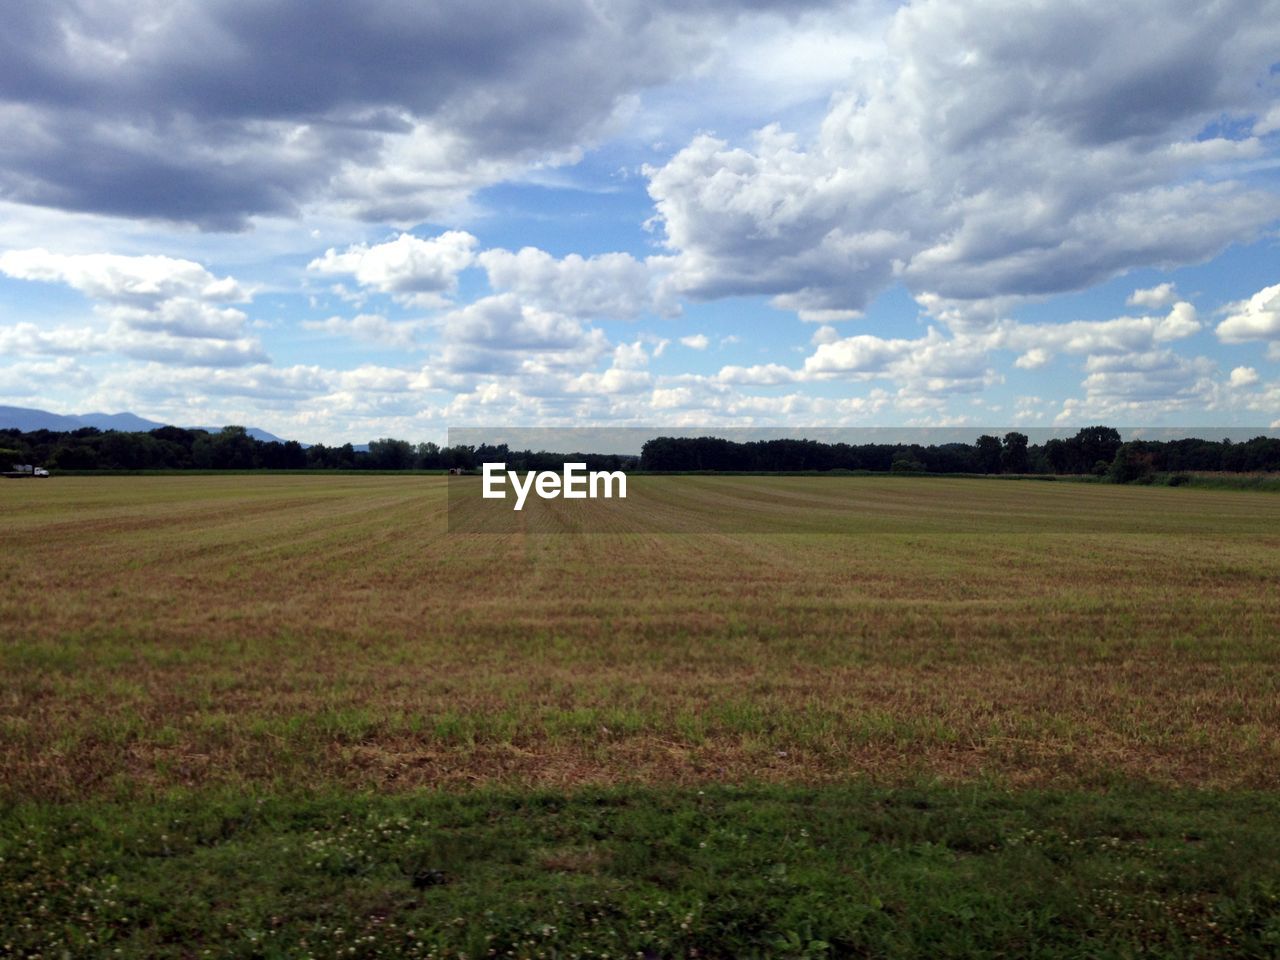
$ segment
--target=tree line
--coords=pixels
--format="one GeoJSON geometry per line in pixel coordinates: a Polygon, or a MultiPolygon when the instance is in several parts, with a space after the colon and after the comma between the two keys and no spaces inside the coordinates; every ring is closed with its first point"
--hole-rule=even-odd
{"type": "Polygon", "coordinates": [[[640,470],[667,472],[770,472],[851,471],[953,474],[1015,474],[1098,475],[1122,482],[1133,482],[1155,474],[1198,471],[1247,472],[1280,470],[1280,440],[1261,436],[1242,443],[1191,438],[1165,441],[1122,441],[1118,429],[1100,425],[1083,428],[1073,437],[1051,439],[1042,444],[1031,444],[1026,434],[1011,430],[1002,437],[982,434],[974,443],[914,444],[849,444],[800,439],[782,439],[739,442],[715,437],[684,438],[660,437],[647,441],[641,451],[640,470]]]}
{"type": "Polygon", "coordinates": [[[360,450],[349,443],[337,446],[303,445],[295,441],[279,442],[258,440],[242,426],[229,426],[215,432],[167,426],[147,432],[102,431],[91,427],[68,432],[0,430],[0,471],[15,463],[33,463],[64,471],[199,470],[378,470],[382,471],[476,469],[485,461],[506,461],[510,469],[529,470],[559,469],[566,460],[587,462],[589,470],[634,470],[638,458],[595,454],[555,454],[531,450],[513,451],[506,446],[442,446],[432,442],[417,443],[391,438],[377,439],[360,450]]]}
{"type": "Polygon", "coordinates": [[[645,442],[640,456],[553,453],[511,449],[506,445],[441,445],[385,438],[372,441],[367,448],[259,441],[238,425],[215,432],[167,426],[147,432],[102,431],[88,427],[69,432],[0,430],[0,470],[20,462],[44,465],[57,470],[251,470],[475,470],[484,462],[501,461],[513,470],[556,470],[566,461],[586,462],[588,469],[663,472],[785,472],[840,471],[954,474],[1092,474],[1123,482],[1140,481],[1155,474],[1201,471],[1228,472],[1280,471],[1280,440],[1260,436],[1240,443],[1189,438],[1176,440],[1123,442],[1117,429],[1104,426],[1087,426],[1074,436],[1032,445],[1022,432],[979,436],[974,443],[912,444],[846,444],[803,439],[782,439],[739,442],[715,437],[657,437],[645,442]]]}

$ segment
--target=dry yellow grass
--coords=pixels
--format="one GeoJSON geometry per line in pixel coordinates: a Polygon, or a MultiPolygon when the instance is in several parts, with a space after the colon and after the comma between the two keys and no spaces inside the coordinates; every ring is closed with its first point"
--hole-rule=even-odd
{"type": "Polygon", "coordinates": [[[1280,755],[1280,497],[1244,492],[897,478],[644,478],[637,497],[705,500],[709,532],[470,536],[446,533],[443,477],[252,476],[59,479],[0,486],[0,765],[4,797],[57,799],[222,784],[415,786],[429,784],[838,779],[865,774],[888,779],[920,776],[1082,786],[1124,778],[1216,786],[1276,786],[1280,755]],[[843,533],[741,534],[714,532],[734,497],[790,504],[798,527],[843,533]]]}

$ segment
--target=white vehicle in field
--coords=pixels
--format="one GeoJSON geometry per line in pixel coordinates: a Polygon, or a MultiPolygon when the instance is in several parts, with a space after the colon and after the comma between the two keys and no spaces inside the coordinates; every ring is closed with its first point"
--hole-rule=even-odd
{"type": "Polygon", "coordinates": [[[16,464],[0,475],[6,478],[26,478],[31,477],[38,478],[42,477],[46,478],[50,476],[49,471],[45,468],[39,467],[29,464],[16,464]]]}

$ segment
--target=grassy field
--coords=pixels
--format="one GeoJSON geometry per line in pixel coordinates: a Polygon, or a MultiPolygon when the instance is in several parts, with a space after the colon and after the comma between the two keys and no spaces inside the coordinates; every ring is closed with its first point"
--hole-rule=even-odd
{"type": "Polygon", "coordinates": [[[1280,498],[1259,492],[918,478],[635,477],[628,508],[683,504],[686,526],[567,536],[563,500],[507,536],[449,534],[444,477],[177,476],[59,479],[0,484],[0,918],[0,954],[272,955],[365,956],[404,954],[409,921],[424,955],[667,956],[1029,955],[1263,955],[1280,951],[1280,857],[1275,829],[1280,750],[1280,498]],[[677,835],[715,853],[639,856],[637,849],[677,835]],[[223,894],[204,924],[195,906],[213,875],[223,894]],[[530,924],[554,927],[555,935],[523,937],[530,924]]]}

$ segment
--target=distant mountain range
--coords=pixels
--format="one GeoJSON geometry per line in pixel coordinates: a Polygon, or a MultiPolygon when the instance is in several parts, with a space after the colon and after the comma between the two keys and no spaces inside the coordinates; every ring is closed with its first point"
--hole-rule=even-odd
{"type": "MultiPolygon", "coordinates": [[[[26,432],[44,429],[54,431],[71,431],[86,427],[127,432],[147,432],[167,425],[126,412],[114,414],[94,413],[79,415],[62,415],[38,409],[7,406],[0,406],[0,429],[16,429],[26,432]]],[[[246,432],[252,437],[263,442],[286,442],[281,438],[257,427],[249,427],[246,432]]],[[[219,432],[222,427],[188,427],[188,429],[201,429],[213,433],[219,432]]]]}

